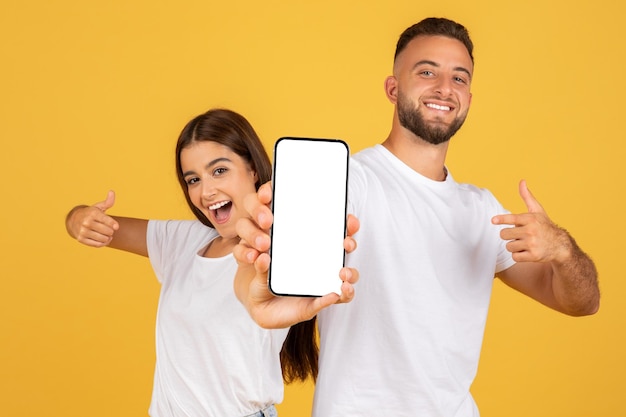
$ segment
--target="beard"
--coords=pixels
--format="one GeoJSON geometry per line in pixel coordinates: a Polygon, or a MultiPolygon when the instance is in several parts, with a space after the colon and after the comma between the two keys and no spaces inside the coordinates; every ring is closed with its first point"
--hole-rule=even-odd
{"type": "Polygon", "coordinates": [[[436,145],[446,142],[456,133],[463,124],[467,115],[467,111],[463,114],[458,115],[448,127],[438,124],[425,121],[420,109],[417,109],[412,100],[405,96],[402,92],[398,92],[397,109],[399,121],[401,125],[423,140],[431,144],[436,145]]]}

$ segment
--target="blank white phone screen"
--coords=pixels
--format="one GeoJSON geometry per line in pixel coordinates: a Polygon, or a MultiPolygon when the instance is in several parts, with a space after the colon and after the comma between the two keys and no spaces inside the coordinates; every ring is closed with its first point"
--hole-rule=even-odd
{"type": "Polygon", "coordinates": [[[333,292],[340,294],[341,280],[338,273],[344,265],[345,257],[343,242],[345,235],[349,148],[344,141],[333,139],[281,138],[276,143],[274,149],[273,196],[272,207],[274,218],[271,234],[270,265],[268,278],[270,290],[276,295],[321,296],[333,292]]]}

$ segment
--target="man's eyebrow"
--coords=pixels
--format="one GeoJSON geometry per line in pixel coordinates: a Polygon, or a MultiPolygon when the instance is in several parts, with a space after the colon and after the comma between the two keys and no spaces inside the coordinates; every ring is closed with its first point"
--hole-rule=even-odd
{"type": "Polygon", "coordinates": [[[430,65],[435,67],[439,67],[440,65],[437,63],[433,61],[427,60],[420,60],[414,64],[413,68],[415,68],[421,65],[430,65]]]}
{"type": "MultiPolygon", "coordinates": [[[[439,68],[441,66],[437,63],[433,61],[427,60],[421,60],[417,62],[416,62],[412,69],[414,69],[422,65],[428,65],[439,68]]],[[[463,67],[459,66],[454,68],[455,71],[463,72],[466,73],[471,79],[472,75],[471,72],[467,69],[463,67]]]]}
{"type": "MultiPolygon", "coordinates": [[[[219,158],[217,158],[211,161],[205,165],[205,169],[208,169],[217,164],[221,162],[232,162],[229,158],[223,157],[219,158]]],[[[183,172],[183,177],[196,174],[194,170],[188,170],[190,171],[183,172]]]]}
{"type": "Polygon", "coordinates": [[[471,80],[472,76],[471,72],[467,69],[463,67],[455,67],[454,70],[457,71],[466,73],[470,78],[471,80]]]}

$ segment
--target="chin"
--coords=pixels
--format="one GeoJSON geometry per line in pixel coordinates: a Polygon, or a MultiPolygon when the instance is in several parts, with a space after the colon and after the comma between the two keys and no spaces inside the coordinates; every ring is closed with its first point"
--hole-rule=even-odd
{"type": "Polygon", "coordinates": [[[223,239],[231,239],[238,238],[234,225],[222,225],[219,227],[215,227],[216,230],[220,235],[223,239]]]}

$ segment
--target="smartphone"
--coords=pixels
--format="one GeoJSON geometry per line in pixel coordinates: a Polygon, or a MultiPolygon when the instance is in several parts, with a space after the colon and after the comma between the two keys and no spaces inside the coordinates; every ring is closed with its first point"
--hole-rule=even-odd
{"type": "Polygon", "coordinates": [[[270,232],[271,240],[268,286],[275,295],[288,296],[321,296],[333,292],[341,294],[340,270],[345,264],[345,252],[343,246],[346,229],[347,190],[349,161],[349,147],[343,140],[333,139],[283,137],[276,141],[274,148],[274,160],[272,184],[273,188],[272,208],[274,219],[270,232]]]}

